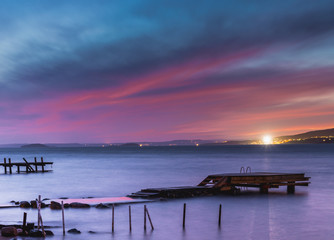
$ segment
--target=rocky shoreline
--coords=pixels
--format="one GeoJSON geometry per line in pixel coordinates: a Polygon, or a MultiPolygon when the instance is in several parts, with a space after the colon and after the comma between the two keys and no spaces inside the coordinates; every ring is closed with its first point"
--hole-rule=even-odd
{"type": "MultiPolygon", "coordinates": [[[[25,237],[41,237],[54,236],[54,233],[50,230],[45,229],[55,228],[51,226],[44,226],[44,230],[40,229],[33,223],[28,223],[20,225],[16,224],[6,225],[0,224],[0,228],[1,236],[6,237],[18,237],[16,236],[25,237]]],[[[13,201],[9,202],[15,206],[26,209],[38,209],[38,200],[24,201],[13,201]]],[[[54,201],[50,201],[50,203],[43,202],[51,199],[44,199],[40,204],[40,208],[46,208],[48,207],[53,210],[61,210],[63,205],[58,202],[54,201]]],[[[85,203],[75,202],[70,203],[65,203],[63,208],[89,208],[93,206],[85,203]]],[[[108,205],[101,203],[98,204],[93,207],[100,209],[106,209],[110,208],[108,205]]],[[[82,232],[77,229],[73,228],[68,230],[67,233],[74,234],[79,234],[82,232]]],[[[91,231],[88,233],[96,233],[91,231]]]]}
{"type": "MultiPolygon", "coordinates": [[[[37,209],[37,202],[36,200],[26,201],[16,201],[12,200],[14,201],[9,202],[21,208],[25,208],[29,209],[30,208],[37,209]]],[[[84,203],[77,202],[73,202],[71,203],[66,203],[64,204],[64,208],[89,208],[92,206],[91,205],[84,203]]],[[[62,205],[58,202],[54,201],[52,201],[48,204],[41,202],[41,208],[45,208],[48,207],[53,210],[60,210],[62,209],[62,205]]],[[[95,204],[95,208],[103,209],[110,208],[107,204],[100,203],[96,205],[95,204]]],[[[43,201],[47,200],[51,200],[49,199],[43,199],[43,201]]]]}

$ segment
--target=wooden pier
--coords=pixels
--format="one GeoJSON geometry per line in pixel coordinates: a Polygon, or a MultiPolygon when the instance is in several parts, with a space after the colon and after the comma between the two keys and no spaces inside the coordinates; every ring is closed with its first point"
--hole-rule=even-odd
{"type": "Polygon", "coordinates": [[[43,158],[42,156],[40,161],[39,163],[36,157],[34,158],[34,162],[29,162],[24,158],[23,157],[23,162],[12,162],[10,157],[7,162],[7,158],[4,158],[4,162],[2,163],[0,163],[0,166],[3,166],[4,168],[4,173],[7,174],[12,174],[13,172],[12,168],[16,166],[17,170],[17,173],[42,173],[52,171],[50,170],[45,170],[46,166],[51,165],[52,167],[53,162],[44,162],[43,158]]]}
{"type": "Polygon", "coordinates": [[[308,186],[310,177],[305,177],[305,173],[282,173],[260,172],[255,172],[253,173],[231,173],[210,175],[208,176],[196,186],[171,187],[169,188],[156,188],[142,189],[141,191],[131,194],[130,197],[153,198],[161,197],[164,198],[174,198],[187,197],[211,195],[222,193],[238,193],[242,187],[246,188],[250,187],[259,188],[261,193],[268,193],[269,188],[278,188],[281,186],[287,186],[287,193],[295,193],[295,186],[308,186]]]}

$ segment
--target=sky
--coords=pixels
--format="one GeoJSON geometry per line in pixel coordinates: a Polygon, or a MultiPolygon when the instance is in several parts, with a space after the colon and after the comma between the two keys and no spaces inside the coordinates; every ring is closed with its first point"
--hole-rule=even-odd
{"type": "Polygon", "coordinates": [[[0,4],[0,143],[73,143],[162,141],[180,139],[219,139],[223,140],[256,139],[264,135],[280,136],[334,127],[334,1],[295,0],[287,1],[244,0],[236,1],[220,1],[128,0],[117,1],[53,0],[3,0],[0,4]]]}

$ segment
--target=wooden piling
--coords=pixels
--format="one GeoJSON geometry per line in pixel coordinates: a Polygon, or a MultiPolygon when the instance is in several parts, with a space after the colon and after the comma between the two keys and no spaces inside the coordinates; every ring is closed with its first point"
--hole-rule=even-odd
{"type": "Polygon", "coordinates": [[[264,185],[261,185],[260,188],[260,193],[264,194],[268,194],[268,186],[264,185]]]}
{"type": "MultiPolygon", "coordinates": [[[[288,194],[292,194],[295,193],[295,185],[287,185],[287,192],[288,194]]],[[[295,182],[288,182],[288,184],[295,184],[295,182]]]]}
{"type": "Polygon", "coordinates": [[[63,201],[61,201],[62,211],[62,219],[63,233],[64,237],[65,235],[65,226],[64,211],[64,205],[63,201]]]}
{"type": "Polygon", "coordinates": [[[43,157],[41,157],[42,168],[42,172],[46,171],[44,169],[44,164],[43,157]]]}
{"type": "Polygon", "coordinates": [[[146,232],[146,205],[144,205],[144,229],[146,232]]]}
{"type": "Polygon", "coordinates": [[[6,158],[4,158],[4,166],[5,174],[7,174],[7,167],[6,162],[6,158]]]}
{"type": "Polygon", "coordinates": [[[9,170],[11,175],[12,173],[12,167],[11,162],[11,158],[8,158],[9,166],[9,170]]]}
{"type": "Polygon", "coordinates": [[[38,172],[37,159],[38,158],[34,157],[35,167],[35,171],[38,172]]]}
{"type": "Polygon", "coordinates": [[[221,224],[221,216],[222,210],[222,206],[220,203],[219,208],[219,212],[218,225],[220,228],[221,224]]]}
{"type": "Polygon", "coordinates": [[[40,194],[38,199],[36,199],[37,208],[38,212],[38,231],[40,228],[40,218],[41,220],[40,215],[41,217],[40,211],[39,202],[40,194]]]}
{"type": "Polygon", "coordinates": [[[131,216],[131,207],[129,204],[129,230],[131,233],[132,229],[131,216]]]}
{"type": "Polygon", "coordinates": [[[114,233],[114,203],[112,206],[112,233],[114,233]]]}
{"type": "Polygon", "coordinates": [[[151,227],[152,230],[154,230],[154,229],[149,213],[147,207],[145,207],[147,216],[149,220],[151,227]]]}
{"type": "Polygon", "coordinates": [[[26,229],[26,224],[27,214],[28,213],[24,212],[23,217],[23,221],[22,230],[25,231],[26,229]]]}
{"type": "Polygon", "coordinates": [[[41,226],[43,235],[45,238],[46,234],[44,228],[42,217],[40,212],[41,210],[41,195],[39,195],[37,204],[38,208],[39,216],[39,222],[41,226]]]}
{"type": "Polygon", "coordinates": [[[183,212],[183,228],[185,228],[185,224],[186,210],[186,203],[184,203],[183,212]]]}

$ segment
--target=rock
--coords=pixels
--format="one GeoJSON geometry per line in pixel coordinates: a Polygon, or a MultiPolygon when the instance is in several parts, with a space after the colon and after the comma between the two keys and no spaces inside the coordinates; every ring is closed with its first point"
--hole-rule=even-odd
{"type": "Polygon", "coordinates": [[[47,236],[54,236],[54,233],[53,232],[49,230],[45,230],[46,237],[47,236]]]}
{"type": "Polygon", "coordinates": [[[19,205],[20,203],[21,202],[17,201],[16,200],[15,205],[19,205]]]}
{"type": "Polygon", "coordinates": [[[9,202],[11,203],[15,203],[17,201],[13,200],[11,201],[9,202]]]}
{"type": "Polygon", "coordinates": [[[90,208],[90,206],[91,205],[82,203],[76,202],[74,202],[70,204],[70,207],[73,208],[90,208]]]}
{"type": "Polygon", "coordinates": [[[28,236],[28,232],[18,228],[17,231],[19,236],[28,236]]]}
{"type": "Polygon", "coordinates": [[[29,232],[29,236],[34,237],[44,237],[43,232],[39,230],[32,230],[29,232]]]}
{"type": "Polygon", "coordinates": [[[14,227],[3,227],[1,230],[1,235],[7,237],[13,237],[18,235],[17,229],[14,227]]]}
{"type": "Polygon", "coordinates": [[[77,234],[81,234],[81,232],[75,228],[68,230],[68,233],[77,234]]]}
{"type": "Polygon", "coordinates": [[[69,208],[70,206],[70,204],[69,203],[65,203],[64,206],[64,208],[69,208]]]}
{"type": "MultiPolygon", "coordinates": [[[[32,208],[37,208],[37,201],[36,200],[32,200],[31,202],[30,200],[30,204],[32,208]]],[[[42,202],[41,204],[41,208],[45,208],[46,204],[42,202]]]]}
{"type": "Polygon", "coordinates": [[[62,207],[60,203],[53,201],[51,201],[50,206],[50,208],[54,210],[58,210],[62,209],[62,207]]]}
{"type": "Polygon", "coordinates": [[[36,200],[32,200],[31,202],[30,200],[30,204],[32,208],[37,208],[37,201],[36,200]]]}
{"type": "Polygon", "coordinates": [[[102,209],[110,208],[110,207],[104,204],[101,203],[95,206],[97,207],[95,208],[102,209]]]}
{"type": "Polygon", "coordinates": [[[94,231],[88,231],[88,233],[92,234],[96,234],[96,232],[94,231]]]}
{"type": "Polygon", "coordinates": [[[34,229],[34,223],[27,223],[26,229],[29,233],[29,231],[34,229]]]}
{"type": "Polygon", "coordinates": [[[20,208],[30,208],[31,206],[29,202],[25,201],[21,201],[20,204],[20,208]]]}

